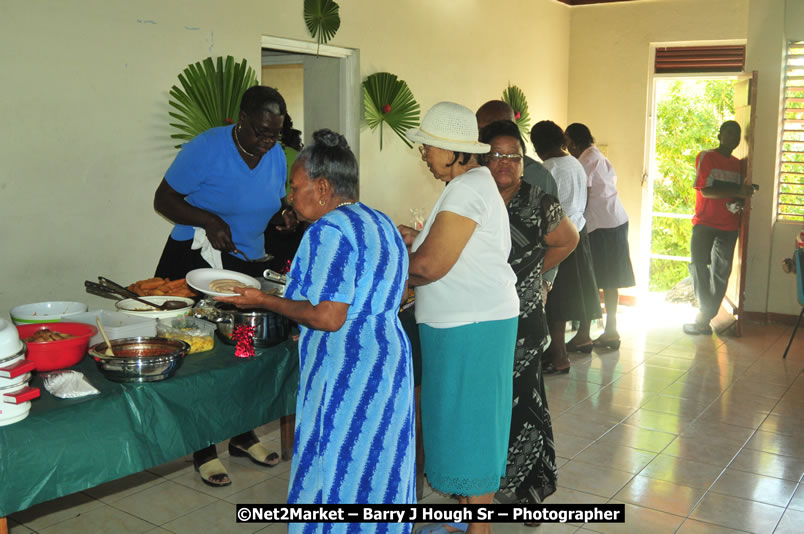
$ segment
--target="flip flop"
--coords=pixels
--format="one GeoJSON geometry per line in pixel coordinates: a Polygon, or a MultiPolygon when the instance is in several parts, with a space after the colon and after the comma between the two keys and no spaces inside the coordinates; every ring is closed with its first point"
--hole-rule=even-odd
{"type": "Polygon", "coordinates": [[[244,449],[234,444],[230,441],[228,445],[229,455],[240,457],[246,456],[253,462],[258,465],[266,467],[275,467],[279,462],[279,456],[276,452],[271,453],[259,442],[248,447],[248,449],[244,449]]]}
{"type": "Polygon", "coordinates": [[[430,524],[424,525],[415,530],[415,534],[457,534],[456,532],[447,530],[444,526],[449,526],[459,530],[457,532],[465,532],[468,527],[468,523],[436,523],[434,524],[430,524]]]}
{"type": "Polygon", "coordinates": [[[225,468],[218,458],[215,458],[199,465],[194,461],[194,468],[200,475],[203,483],[213,487],[221,487],[230,485],[231,481],[225,468]],[[222,477],[226,477],[226,482],[218,480],[212,477],[218,477],[219,480],[222,477]]]}

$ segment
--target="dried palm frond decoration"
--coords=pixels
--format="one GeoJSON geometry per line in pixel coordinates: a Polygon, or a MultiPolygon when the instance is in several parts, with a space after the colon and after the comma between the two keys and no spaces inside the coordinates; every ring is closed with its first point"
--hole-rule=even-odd
{"type": "Polygon", "coordinates": [[[244,92],[249,88],[257,84],[256,72],[248,65],[245,59],[238,63],[230,55],[225,58],[219,57],[215,61],[210,57],[188,66],[178,76],[181,88],[175,85],[169,91],[170,99],[168,104],[177,111],[169,111],[169,116],[178,121],[169,124],[182,132],[172,134],[170,138],[189,141],[199,134],[211,128],[234,123],[238,118],[240,101],[244,92]]]}
{"type": "Polygon", "coordinates": [[[318,49],[320,49],[320,45],[325,44],[334,37],[340,26],[339,5],[332,0],[304,0],[304,19],[307,27],[312,37],[317,39],[318,49]]]}
{"type": "Polygon", "coordinates": [[[408,86],[403,80],[399,80],[396,75],[386,72],[371,74],[363,83],[363,102],[366,122],[372,130],[380,128],[380,147],[382,151],[383,141],[382,124],[386,123],[405,143],[408,147],[412,147],[412,143],[405,137],[405,132],[409,129],[419,125],[420,108],[408,86]]]}
{"type": "Polygon", "coordinates": [[[523,136],[528,136],[529,132],[530,120],[527,101],[525,96],[521,89],[516,86],[509,83],[508,87],[503,93],[502,100],[509,104],[515,112],[515,121],[523,136]]]}

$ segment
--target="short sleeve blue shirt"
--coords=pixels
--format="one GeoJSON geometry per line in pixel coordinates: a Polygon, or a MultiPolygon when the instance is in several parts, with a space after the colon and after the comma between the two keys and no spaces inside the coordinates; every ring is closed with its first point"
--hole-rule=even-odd
{"type": "MultiPolygon", "coordinates": [[[[230,226],[234,245],[251,259],[262,257],[265,253],[264,244],[264,232],[270,220],[281,206],[281,198],[285,197],[286,161],[282,148],[278,142],[262,157],[255,169],[250,169],[242,159],[231,137],[233,125],[210,129],[200,134],[184,145],[165,174],[165,180],[176,191],[185,196],[185,200],[191,205],[218,215],[230,226]]],[[[176,224],[170,235],[174,239],[183,241],[192,239],[195,229],[191,226],[176,224]]]]}

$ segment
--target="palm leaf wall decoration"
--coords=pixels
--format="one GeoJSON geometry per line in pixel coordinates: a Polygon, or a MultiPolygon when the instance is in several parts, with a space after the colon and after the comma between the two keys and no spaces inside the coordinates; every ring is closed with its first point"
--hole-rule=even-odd
{"type": "Polygon", "coordinates": [[[169,124],[181,132],[172,134],[170,138],[188,141],[197,135],[211,128],[233,123],[238,119],[240,101],[244,92],[249,88],[258,84],[255,72],[244,59],[238,63],[230,55],[225,58],[219,57],[214,62],[211,57],[190,65],[178,76],[181,87],[174,85],[169,92],[170,97],[169,104],[176,111],[170,111],[168,115],[177,121],[169,124]]]}
{"type": "Polygon", "coordinates": [[[373,130],[379,127],[380,131],[380,147],[382,151],[383,143],[382,123],[386,123],[405,143],[408,147],[412,147],[411,143],[405,136],[405,132],[409,129],[419,125],[420,107],[406,83],[395,75],[385,72],[371,74],[363,83],[363,101],[366,124],[373,130]]]}
{"type": "Polygon", "coordinates": [[[334,37],[340,26],[339,5],[332,0],[304,0],[304,19],[307,27],[312,37],[317,39],[317,43],[319,50],[321,44],[325,44],[334,37]]]}
{"type": "Polygon", "coordinates": [[[530,120],[527,101],[525,96],[521,89],[516,86],[509,83],[508,87],[503,93],[502,100],[509,104],[513,108],[515,115],[515,121],[523,136],[527,137],[529,133],[529,126],[530,120]]]}

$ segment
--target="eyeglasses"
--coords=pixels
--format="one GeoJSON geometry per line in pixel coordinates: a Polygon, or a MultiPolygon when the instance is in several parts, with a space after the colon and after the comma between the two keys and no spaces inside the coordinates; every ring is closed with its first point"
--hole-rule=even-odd
{"type": "Polygon", "coordinates": [[[502,161],[509,161],[512,163],[518,163],[522,161],[523,155],[518,153],[510,154],[504,154],[496,152],[488,154],[489,161],[493,161],[498,163],[502,161]]]}
{"type": "Polygon", "coordinates": [[[251,119],[248,120],[249,127],[250,127],[255,138],[264,140],[274,142],[278,141],[281,135],[281,129],[258,130],[254,125],[251,119]]]}

